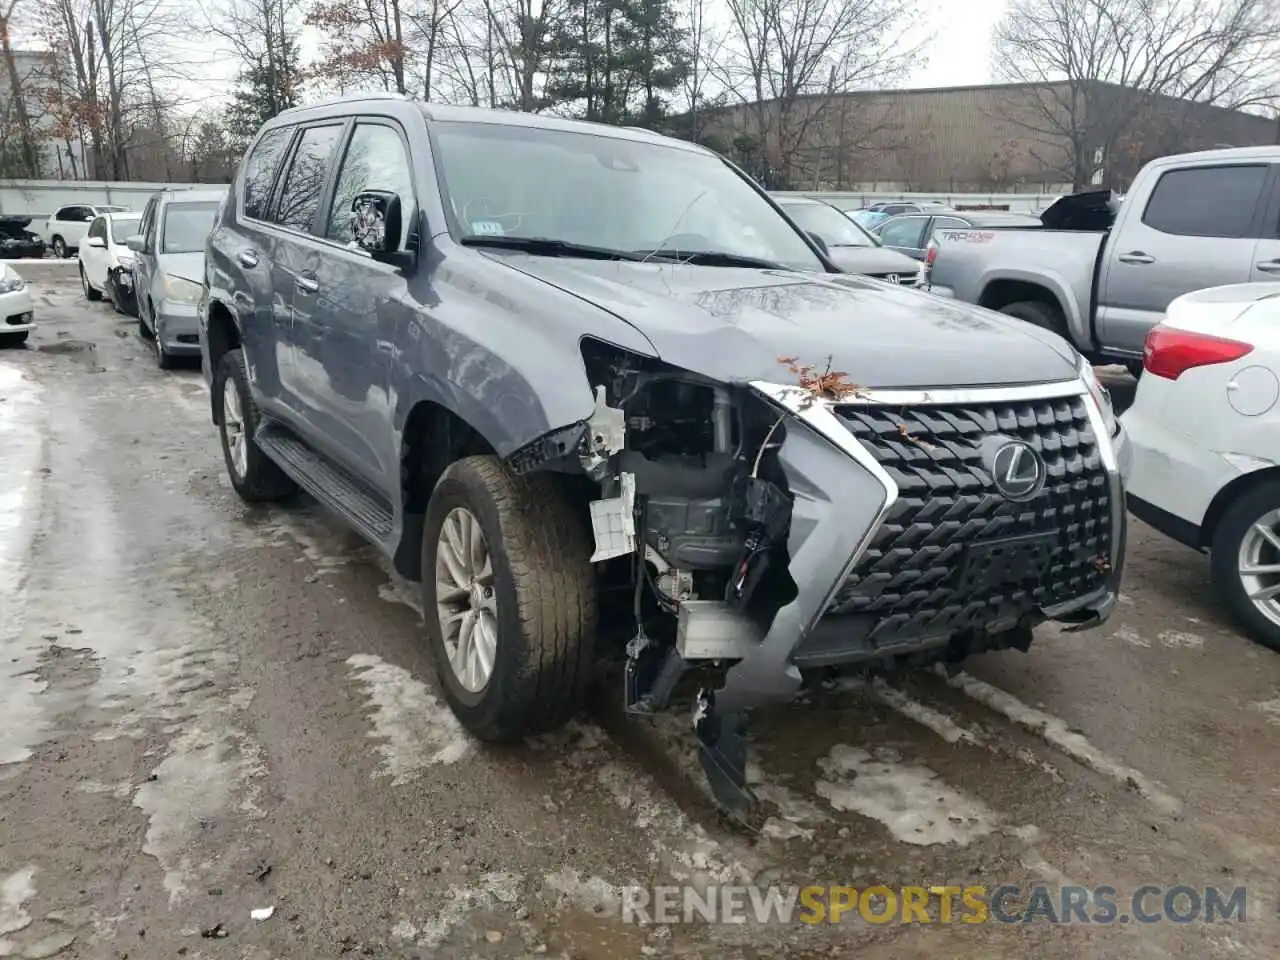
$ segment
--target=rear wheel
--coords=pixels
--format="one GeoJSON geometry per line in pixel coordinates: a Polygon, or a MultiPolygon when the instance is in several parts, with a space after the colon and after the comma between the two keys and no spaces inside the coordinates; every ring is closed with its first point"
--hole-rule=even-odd
{"type": "Polygon", "coordinates": [[[1021,301],[1005,305],[999,312],[1014,317],[1065,337],[1067,336],[1065,320],[1060,311],[1056,306],[1040,301],[1021,301]]]}
{"type": "Polygon", "coordinates": [[[251,502],[266,502],[282,500],[296,492],[296,484],[256,445],[255,434],[261,416],[251,396],[242,350],[234,349],[224,354],[215,372],[212,388],[225,462],[233,487],[242,499],[251,502]]]}
{"type": "Polygon", "coordinates": [[[66,258],[68,254],[68,249],[64,240],[61,236],[53,236],[51,245],[54,256],[58,258],[66,258]]]}
{"type": "Polygon", "coordinates": [[[1219,521],[1211,545],[1211,567],[1214,584],[1229,610],[1245,630],[1259,642],[1280,652],[1280,483],[1272,481],[1260,484],[1236,499],[1219,521]]]}
{"type": "Polygon", "coordinates": [[[484,741],[504,741],[564,724],[579,707],[592,672],[597,609],[591,537],[583,519],[551,475],[517,476],[495,456],[472,456],[451,464],[436,486],[427,509],[423,543],[422,587],[427,635],[446,701],[466,729],[484,741]]]}

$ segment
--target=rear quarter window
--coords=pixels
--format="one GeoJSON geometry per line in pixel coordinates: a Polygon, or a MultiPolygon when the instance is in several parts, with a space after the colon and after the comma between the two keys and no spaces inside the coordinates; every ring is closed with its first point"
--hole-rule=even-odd
{"type": "Polygon", "coordinates": [[[293,127],[277,127],[265,133],[246,158],[243,180],[243,215],[249,218],[266,220],[267,206],[280,163],[293,131],[293,127]]]}

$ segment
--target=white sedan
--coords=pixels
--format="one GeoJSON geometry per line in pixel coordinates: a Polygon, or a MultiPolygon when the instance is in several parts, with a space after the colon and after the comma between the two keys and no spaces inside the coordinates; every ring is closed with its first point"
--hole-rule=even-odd
{"type": "Polygon", "coordinates": [[[1195,549],[1210,551],[1213,584],[1234,616],[1256,640],[1280,651],[1280,283],[1251,283],[1205,289],[1181,296],[1170,304],[1164,321],[1152,329],[1145,344],[1144,369],[1133,405],[1122,417],[1132,445],[1132,469],[1127,490],[1130,511],[1162,532],[1195,549]]]}
{"type": "Polygon", "coordinates": [[[22,344],[27,340],[29,332],[34,326],[33,302],[30,293],[23,278],[9,265],[0,260],[0,347],[15,346],[22,344]]]}

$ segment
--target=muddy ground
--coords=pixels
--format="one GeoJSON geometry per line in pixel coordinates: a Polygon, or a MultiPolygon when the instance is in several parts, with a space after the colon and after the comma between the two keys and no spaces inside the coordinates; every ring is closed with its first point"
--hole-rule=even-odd
{"type": "Polygon", "coordinates": [[[469,742],[437,697],[413,596],[360,541],[314,504],[250,510],[229,489],[198,369],[161,373],[131,321],[81,297],[72,262],[29,268],[41,326],[26,349],[0,352],[0,956],[109,958],[558,957],[1075,957],[1274,958],[1280,951],[1277,807],[1280,796],[1280,657],[1248,641],[1226,619],[1207,587],[1207,560],[1133,524],[1120,613],[1103,629],[1071,636],[1045,628],[1030,652],[983,656],[950,682],[932,672],[821,693],[757,719],[754,776],[775,814],[762,837],[743,836],[718,820],[693,769],[685,710],[651,724],[598,707],[560,733],[505,750],[469,742]],[[976,924],[625,924],[618,909],[621,886],[687,882],[697,887],[750,881],[866,885],[1113,885],[1122,909],[1139,885],[1247,888],[1246,923],[976,924]]]}

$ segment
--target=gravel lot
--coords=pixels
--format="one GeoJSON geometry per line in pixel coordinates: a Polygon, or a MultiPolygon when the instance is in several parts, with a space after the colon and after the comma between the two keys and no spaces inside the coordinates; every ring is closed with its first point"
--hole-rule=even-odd
{"type": "Polygon", "coordinates": [[[1209,593],[1207,562],[1133,522],[1121,610],[1103,630],[1069,636],[1047,628],[1029,652],[983,656],[950,682],[932,673],[817,694],[755,723],[758,790],[779,807],[763,837],[745,837],[718,820],[693,769],[691,732],[683,709],[653,724],[619,716],[611,696],[565,731],[509,750],[486,749],[463,736],[435,693],[413,597],[357,539],[314,504],[249,510],[230,491],[198,369],[162,374],[131,322],[80,296],[73,263],[28,266],[41,325],[26,349],[0,352],[0,956],[109,958],[550,957],[1032,957],[1274,958],[1280,951],[1280,864],[1275,813],[1280,796],[1280,657],[1251,643],[1228,623],[1209,593]],[[914,885],[1072,883],[1130,891],[1143,884],[1248,887],[1248,923],[1205,924],[765,925],[639,925],[621,922],[616,888],[632,884],[747,882],[914,885]]]}

